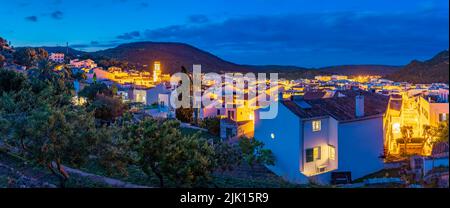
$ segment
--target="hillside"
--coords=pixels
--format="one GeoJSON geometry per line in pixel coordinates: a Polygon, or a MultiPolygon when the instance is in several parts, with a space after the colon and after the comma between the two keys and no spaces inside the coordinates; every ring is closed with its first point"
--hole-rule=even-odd
{"type": "MultiPolygon", "coordinates": [[[[319,68],[307,68],[296,66],[270,65],[242,65],[233,63],[222,59],[210,53],[184,43],[148,42],[134,42],[120,45],[114,48],[89,53],[69,48],[69,53],[73,56],[85,56],[100,60],[104,57],[128,62],[137,66],[147,65],[146,68],[155,61],[162,61],[163,73],[172,73],[179,72],[182,65],[191,70],[193,64],[202,64],[202,72],[216,72],[220,73],[227,72],[276,72],[281,73],[280,77],[295,79],[298,78],[310,78],[316,75],[327,74],[358,75],[379,75],[395,81],[407,81],[417,83],[448,82],[448,51],[443,51],[430,60],[424,62],[418,61],[413,61],[406,66],[372,65],[344,65],[319,68]]],[[[66,47],[42,47],[50,52],[66,52],[66,47]]]]}
{"type": "Polygon", "coordinates": [[[423,62],[421,61],[415,60],[410,63],[401,69],[397,72],[386,76],[386,78],[395,81],[404,81],[414,83],[433,83],[440,82],[449,83],[449,52],[450,51],[446,50],[439,53],[429,60],[423,62]]]}
{"type": "Polygon", "coordinates": [[[217,72],[232,71],[245,72],[250,71],[250,69],[224,60],[212,54],[186,44],[180,43],[168,43],[146,42],[134,42],[136,43],[131,43],[119,45],[118,47],[91,53],[92,56],[96,57],[100,57],[102,56],[112,58],[119,60],[123,60],[140,65],[148,65],[156,61],[161,61],[164,73],[174,73],[180,71],[181,66],[185,66],[186,68],[191,69],[193,64],[202,64],[202,72],[217,72]]]}
{"type": "Polygon", "coordinates": [[[107,57],[126,61],[140,65],[145,65],[157,60],[163,63],[163,69],[170,73],[178,72],[181,66],[185,66],[191,68],[193,64],[202,64],[202,71],[209,72],[226,72],[230,71],[237,72],[279,72],[285,74],[292,74],[300,72],[304,75],[305,71],[309,74],[336,74],[355,75],[359,74],[382,75],[386,75],[394,72],[400,68],[395,66],[375,65],[351,65],[327,67],[318,69],[307,68],[296,66],[270,65],[242,65],[229,62],[222,59],[212,54],[184,43],[139,42],[124,44],[118,46],[118,47],[91,53],[94,57],[107,57]]]}
{"type": "MultiPolygon", "coordinates": [[[[61,46],[44,46],[40,47],[31,47],[37,49],[37,48],[41,48],[45,49],[48,53],[65,53],[66,55],[67,49],[68,48],[61,46]]],[[[81,56],[89,53],[82,51],[74,49],[69,47],[68,50],[71,57],[81,56]]],[[[17,47],[16,49],[27,48],[25,47],[17,47]]]]}

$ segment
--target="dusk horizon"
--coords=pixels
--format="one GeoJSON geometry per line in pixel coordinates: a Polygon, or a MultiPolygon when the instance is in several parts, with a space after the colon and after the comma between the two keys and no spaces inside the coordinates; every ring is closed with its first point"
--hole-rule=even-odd
{"type": "Polygon", "coordinates": [[[240,64],[263,65],[273,64],[318,67],[351,64],[367,64],[404,65],[413,59],[424,60],[443,50],[448,49],[448,1],[438,0],[403,1],[360,2],[346,1],[337,3],[332,1],[321,2],[297,1],[245,1],[245,3],[226,3],[222,1],[213,1],[205,3],[175,1],[174,4],[188,9],[184,10],[166,3],[129,0],[111,0],[111,2],[77,3],[59,0],[47,0],[38,5],[34,2],[3,2],[0,10],[0,23],[6,27],[0,28],[0,34],[17,46],[64,46],[67,42],[75,49],[90,52],[114,47],[120,44],[139,41],[170,42],[179,42],[189,44],[207,51],[229,61],[240,64]],[[49,5],[39,13],[34,11],[43,5],[49,5]],[[87,15],[79,16],[77,11],[85,11],[87,15]],[[58,28],[58,32],[46,29],[46,27],[58,28]],[[238,5],[236,9],[230,10],[231,5],[238,5]],[[86,20],[80,25],[79,19],[86,20]],[[31,30],[22,30],[25,26],[31,30]],[[100,8],[90,13],[93,8],[100,8]],[[1,17],[8,14],[7,19],[1,17]],[[103,21],[107,16],[109,21],[103,21]],[[18,12],[11,13],[18,8],[18,12]],[[91,5],[86,7],[80,5],[91,5]]]}

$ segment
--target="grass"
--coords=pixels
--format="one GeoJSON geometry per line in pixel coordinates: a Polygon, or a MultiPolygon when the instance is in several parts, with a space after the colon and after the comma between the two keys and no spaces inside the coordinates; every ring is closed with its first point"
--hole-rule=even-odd
{"type": "MultiPolygon", "coordinates": [[[[10,167],[24,175],[31,178],[37,179],[40,183],[44,183],[44,182],[58,186],[59,184],[59,179],[55,176],[51,174],[49,170],[45,168],[38,164],[32,163],[34,162],[27,161],[19,156],[3,152],[0,151],[0,162],[10,167]]],[[[66,188],[77,188],[92,187],[92,188],[101,187],[103,188],[110,187],[106,184],[97,182],[90,179],[86,177],[82,177],[77,175],[72,174],[66,183],[66,188]]],[[[7,187],[8,183],[8,178],[14,179],[18,179],[16,174],[15,174],[10,171],[4,171],[0,173],[0,187],[7,187]]]]}

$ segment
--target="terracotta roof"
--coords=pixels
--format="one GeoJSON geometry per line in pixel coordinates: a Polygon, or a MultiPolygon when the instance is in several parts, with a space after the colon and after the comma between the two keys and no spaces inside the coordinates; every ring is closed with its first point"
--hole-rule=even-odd
{"type": "Polygon", "coordinates": [[[281,103],[294,113],[301,118],[308,118],[317,117],[328,116],[328,112],[327,114],[324,110],[317,106],[311,106],[311,108],[303,108],[297,103],[300,102],[307,102],[305,101],[296,101],[286,100],[281,103]]]}
{"type": "Polygon", "coordinates": [[[377,115],[382,115],[385,111],[388,105],[388,97],[374,93],[358,90],[356,91],[352,90],[348,90],[344,91],[338,91],[345,95],[345,97],[337,97],[311,100],[297,101],[283,101],[283,104],[294,113],[301,118],[309,118],[327,116],[331,116],[337,120],[342,121],[349,121],[377,115]],[[355,110],[355,97],[358,95],[364,95],[364,117],[356,117],[355,110]],[[300,107],[301,102],[305,102],[311,106],[309,107],[300,107]]]}
{"type": "Polygon", "coordinates": [[[309,91],[305,92],[305,93],[303,97],[304,100],[308,100],[319,99],[324,97],[326,93],[325,91],[309,91]]]}

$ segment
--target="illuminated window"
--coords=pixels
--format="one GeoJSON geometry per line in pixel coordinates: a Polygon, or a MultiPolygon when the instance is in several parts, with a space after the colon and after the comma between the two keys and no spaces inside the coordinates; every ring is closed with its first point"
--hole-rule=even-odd
{"type": "Polygon", "coordinates": [[[329,159],[334,160],[336,159],[336,151],[334,146],[330,145],[329,146],[329,159]]]}
{"type": "Polygon", "coordinates": [[[313,150],[314,161],[315,160],[320,160],[321,158],[321,148],[319,145],[317,148],[316,146],[313,150]]]}
{"type": "Polygon", "coordinates": [[[439,120],[440,122],[445,121],[447,121],[448,117],[448,114],[444,113],[440,113],[439,116],[439,120]]]}
{"type": "Polygon", "coordinates": [[[393,131],[393,133],[400,133],[401,129],[400,128],[400,124],[399,123],[395,123],[392,125],[393,131]]]}
{"type": "Polygon", "coordinates": [[[316,132],[321,130],[321,120],[314,120],[316,121],[312,121],[312,128],[313,132],[316,132]]]}

